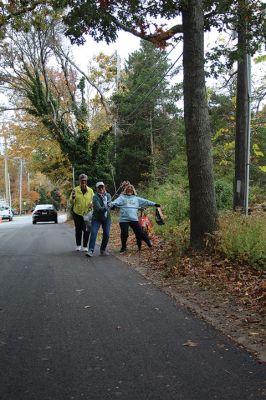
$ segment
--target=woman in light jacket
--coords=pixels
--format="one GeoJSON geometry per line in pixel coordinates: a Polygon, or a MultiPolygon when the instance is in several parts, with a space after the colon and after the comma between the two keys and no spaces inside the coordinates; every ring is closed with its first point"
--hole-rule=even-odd
{"type": "Polygon", "coordinates": [[[111,209],[116,207],[120,209],[119,220],[120,227],[121,233],[121,248],[120,253],[126,252],[126,247],[128,236],[128,230],[130,226],[134,232],[137,241],[138,249],[141,250],[141,244],[142,240],[146,243],[148,247],[152,247],[152,243],[147,236],[142,230],[139,224],[138,219],[138,209],[143,208],[150,206],[160,207],[160,205],[154,202],[137,196],[136,190],[133,185],[129,184],[125,188],[121,195],[115,200],[110,203],[111,209]]]}

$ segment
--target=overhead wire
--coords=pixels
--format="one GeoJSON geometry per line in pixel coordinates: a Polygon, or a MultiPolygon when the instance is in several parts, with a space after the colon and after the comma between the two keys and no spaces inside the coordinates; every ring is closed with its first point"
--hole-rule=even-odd
{"type": "MultiPolygon", "coordinates": [[[[142,99],[137,105],[133,111],[127,116],[127,119],[131,118],[136,112],[139,108],[150,96],[153,92],[168,74],[179,60],[181,57],[183,53],[183,51],[179,56],[172,64],[168,69],[166,72],[160,79],[151,89],[142,99]]],[[[139,113],[137,113],[136,116],[137,117],[139,113]]]]}
{"type": "MultiPolygon", "coordinates": [[[[166,60],[171,53],[176,47],[178,43],[177,42],[165,56],[162,60],[159,59],[154,65],[153,69],[151,70],[151,74],[156,71],[156,66],[160,63],[166,60]]],[[[128,98],[130,99],[143,85],[147,83],[147,80],[143,80],[130,94],[128,98]]]]}

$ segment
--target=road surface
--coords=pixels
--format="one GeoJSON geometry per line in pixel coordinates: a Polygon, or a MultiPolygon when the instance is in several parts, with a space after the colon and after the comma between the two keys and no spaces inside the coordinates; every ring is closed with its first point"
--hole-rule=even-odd
{"type": "Polygon", "coordinates": [[[74,252],[74,229],[64,223],[47,223],[32,225],[30,216],[15,217],[13,221],[0,223],[0,400],[7,400],[173,400],[233,400],[262,399],[265,370],[250,354],[237,347],[224,336],[186,310],[176,306],[169,297],[136,272],[113,256],[100,257],[98,248],[93,258],[86,258],[83,253],[74,252]]]}

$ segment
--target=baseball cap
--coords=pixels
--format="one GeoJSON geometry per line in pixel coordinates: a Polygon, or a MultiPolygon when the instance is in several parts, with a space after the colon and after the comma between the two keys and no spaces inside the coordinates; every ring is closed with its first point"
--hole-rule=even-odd
{"type": "Polygon", "coordinates": [[[100,186],[105,186],[105,184],[101,181],[100,181],[96,183],[96,188],[98,188],[100,186]]]}

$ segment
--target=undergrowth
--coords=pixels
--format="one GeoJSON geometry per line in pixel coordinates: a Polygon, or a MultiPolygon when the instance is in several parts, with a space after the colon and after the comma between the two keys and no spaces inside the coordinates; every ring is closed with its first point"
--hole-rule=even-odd
{"type": "MultiPolygon", "coordinates": [[[[254,214],[246,216],[231,212],[226,212],[220,215],[219,220],[219,228],[215,235],[210,248],[211,251],[218,252],[224,257],[250,266],[262,269],[266,268],[266,213],[262,211],[258,214],[254,214]]],[[[156,188],[150,188],[140,195],[160,203],[165,217],[165,225],[159,226],[155,224],[154,211],[149,207],[149,216],[152,221],[155,232],[168,242],[171,242],[171,246],[176,256],[180,256],[188,250],[190,233],[189,224],[188,198],[186,190],[180,185],[179,189],[169,182],[156,188]]]]}
{"type": "Polygon", "coordinates": [[[228,213],[222,216],[219,221],[219,230],[216,236],[215,248],[226,256],[226,257],[257,268],[266,268],[266,214],[262,212],[262,213],[255,215],[245,216],[233,213],[228,213]]]}

